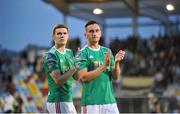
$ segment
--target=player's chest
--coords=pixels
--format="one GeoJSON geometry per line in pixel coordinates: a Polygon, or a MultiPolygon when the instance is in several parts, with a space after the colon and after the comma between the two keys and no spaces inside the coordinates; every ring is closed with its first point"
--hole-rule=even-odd
{"type": "Polygon", "coordinates": [[[58,61],[59,64],[58,65],[61,72],[63,73],[69,70],[69,66],[68,59],[66,56],[59,55],[61,56],[58,56],[59,61],[58,59],[59,63],[58,61]]]}
{"type": "Polygon", "coordinates": [[[88,62],[90,66],[95,68],[103,64],[104,59],[104,55],[101,53],[89,53],[88,57],[88,59],[89,57],[88,62]]]}

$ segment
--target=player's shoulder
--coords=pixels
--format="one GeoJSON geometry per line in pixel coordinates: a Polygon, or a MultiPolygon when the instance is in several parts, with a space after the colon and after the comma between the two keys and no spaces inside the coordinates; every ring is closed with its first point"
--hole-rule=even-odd
{"type": "Polygon", "coordinates": [[[52,47],[53,48],[51,48],[46,52],[45,53],[43,58],[47,60],[53,58],[55,55],[56,49],[52,47]]]}
{"type": "Polygon", "coordinates": [[[66,47],[66,51],[69,53],[73,53],[73,51],[71,49],[67,48],[66,47]]]}
{"type": "Polygon", "coordinates": [[[72,52],[72,50],[68,48],[65,49],[67,50],[65,51],[72,52]]]}
{"type": "Polygon", "coordinates": [[[82,47],[78,52],[82,53],[86,52],[88,48],[87,49],[87,45],[86,45],[82,47]]]}
{"type": "Polygon", "coordinates": [[[106,51],[111,50],[109,48],[102,46],[100,46],[100,49],[104,51],[106,51]]]}
{"type": "Polygon", "coordinates": [[[66,53],[67,53],[72,56],[74,55],[72,50],[67,48],[66,49],[66,53]]]}
{"type": "Polygon", "coordinates": [[[86,50],[88,46],[87,45],[83,46],[80,50],[81,51],[85,51],[86,50]]]}
{"type": "Polygon", "coordinates": [[[80,59],[81,57],[86,55],[87,51],[87,45],[84,46],[77,52],[75,57],[77,58],[75,59],[80,59]]]}
{"type": "Polygon", "coordinates": [[[47,54],[55,54],[56,50],[57,49],[53,47],[51,48],[47,51],[47,54]]]}

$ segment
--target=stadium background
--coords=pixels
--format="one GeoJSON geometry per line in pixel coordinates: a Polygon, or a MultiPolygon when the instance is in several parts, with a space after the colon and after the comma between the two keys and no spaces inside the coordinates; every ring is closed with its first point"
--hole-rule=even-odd
{"type": "MultiPolygon", "coordinates": [[[[113,82],[115,94],[120,112],[149,112],[148,107],[148,93],[153,92],[160,101],[161,107],[161,112],[168,112],[168,103],[172,93],[174,92],[176,97],[179,99],[180,95],[180,63],[179,59],[180,55],[179,49],[180,43],[179,35],[180,27],[180,2],[177,0],[99,0],[76,0],[76,2],[72,0],[17,0],[1,0],[0,3],[0,74],[0,111],[3,112],[3,100],[7,95],[7,90],[16,98],[17,102],[21,104],[20,97],[23,101],[22,106],[23,112],[45,112],[45,104],[44,106],[48,88],[45,75],[41,68],[41,61],[43,53],[52,45],[51,34],[51,30],[54,24],[59,23],[64,23],[68,25],[70,29],[70,37],[68,45],[69,48],[76,52],[77,47],[82,47],[85,43],[85,39],[83,35],[83,26],[86,21],[90,19],[94,19],[100,22],[102,26],[103,37],[100,44],[110,47],[114,55],[119,49],[124,49],[126,52],[126,58],[121,64],[122,70],[121,79],[113,82]],[[97,7],[103,9],[103,13],[99,15],[92,14],[92,10],[97,7]],[[175,6],[175,10],[171,11],[166,11],[166,5],[170,3],[175,6]]],[[[73,82],[73,90],[74,103],[78,112],[80,112],[81,86],[79,82],[73,82]]]]}

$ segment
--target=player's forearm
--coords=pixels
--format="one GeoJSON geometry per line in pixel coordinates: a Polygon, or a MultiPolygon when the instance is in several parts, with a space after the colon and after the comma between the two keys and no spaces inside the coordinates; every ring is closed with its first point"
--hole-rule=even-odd
{"type": "Polygon", "coordinates": [[[76,71],[76,69],[74,68],[72,69],[71,69],[60,77],[58,81],[58,84],[62,84],[66,83],[68,79],[72,76],[73,76],[73,75],[76,71]]]}
{"type": "Polygon", "coordinates": [[[77,71],[75,70],[77,69],[73,68],[71,69],[67,72],[65,74],[61,75],[59,71],[57,72],[53,72],[53,74],[51,74],[53,79],[54,79],[55,83],[59,85],[61,85],[67,82],[68,79],[72,76],[73,76],[73,74],[77,71]]]}
{"type": "Polygon", "coordinates": [[[118,61],[117,63],[116,61],[115,66],[112,70],[112,75],[114,76],[112,76],[114,80],[115,80],[119,79],[121,70],[120,67],[120,65],[118,61]]]}
{"type": "Polygon", "coordinates": [[[101,65],[101,66],[96,69],[92,71],[87,72],[83,74],[81,74],[80,79],[84,82],[88,82],[94,79],[100,75],[100,73],[101,73],[105,70],[107,66],[104,64],[101,65]]]}

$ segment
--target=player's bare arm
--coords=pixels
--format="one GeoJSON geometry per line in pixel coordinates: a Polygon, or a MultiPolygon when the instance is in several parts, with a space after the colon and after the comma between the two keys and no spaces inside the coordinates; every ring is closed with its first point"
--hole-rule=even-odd
{"type": "Polygon", "coordinates": [[[99,74],[105,70],[109,64],[110,62],[110,51],[107,51],[109,52],[105,53],[104,63],[96,69],[92,71],[88,71],[88,69],[86,68],[79,71],[78,74],[79,79],[84,82],[88,82],[99,76],[99,74]]]}
{"type": "Polygon", "coordinates": [[[120,67],[120,61],[124,59],[125,51],[121,50],[115,55],[115,65],[112,69],[112,76],[113,74],[112,78],[115,80],[119,79],[121,70],[120,67]]]}
{"type": "Polygon", "coordinates": [[[62,75],[61,74],[59,70],[58,69],[51,72],[50,76],[52,77],[56,84],[61,85],[67,82],[68,79],[72,76],[74,76],[72,75],[76,72],[76,68],[74,67],[73,66],[70,70],[62,75]]]}

